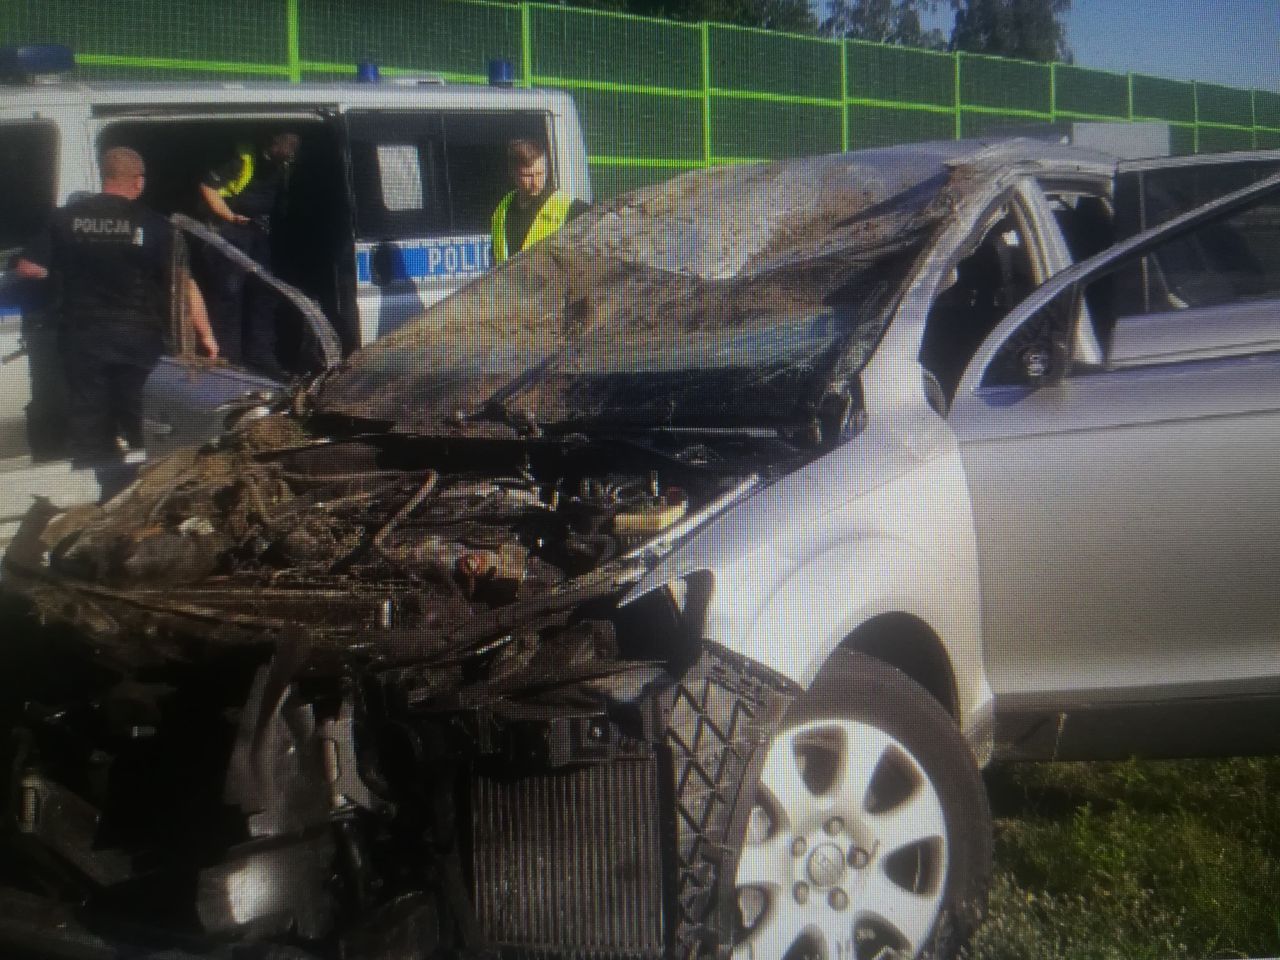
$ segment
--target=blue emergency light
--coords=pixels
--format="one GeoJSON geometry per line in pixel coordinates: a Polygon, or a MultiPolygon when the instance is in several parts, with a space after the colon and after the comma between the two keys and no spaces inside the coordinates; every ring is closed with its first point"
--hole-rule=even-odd
{"type": "Polygon", "coordinates": [[[370,59],[364,59],[358,63],[356,71],[356,81],[362,83],[376,83],[380,81],[380,72],[377,63],[370,59]]]}
{"type": "Polygon", "coordinates": [[[42,82],[57,79],[74,69],[75,61],[73,51],[63,44],[36,43],[20,45],[0,46],[0,79],[28,83],[42,82]]]}
{"type": "Polygon", "coordinates": [[[515,68],[511,61],[499,57],[488,61],[488,81],[491,86],[502,87],[513,87],[516,82],[515,68]]]}

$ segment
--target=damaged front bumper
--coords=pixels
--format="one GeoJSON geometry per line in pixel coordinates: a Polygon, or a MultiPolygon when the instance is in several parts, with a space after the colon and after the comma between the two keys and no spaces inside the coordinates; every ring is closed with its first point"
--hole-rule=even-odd
{"type": "MultiPolygon", "coordinates": [[[[451,955],[636,957],[690,954],[679,895],[690,884],[671,757],[671,718],[699,645],[665,590],[620,609],[618,602],[652,565],[647,555],[750,489],[742,474],[669,466],[670,483],[650,464],[616,463],[605,472],[573,444],[531,457],[512,445],[486,451],[483,472],[436,447],[429,469],[381,441],[317,444],[289,432],[289,421],[270,418],[248,426],[233,444],[163,460],[106,507],[30,513],[6,557],[5,588],[43,626],[3,652],[23,665],[3,705],[10,719],[7,862],[0,874],[0,943],[31,945],[34,931],[4,905],[38,894],[45,910],[68,914],[36,940],[49,955],[136,955],[218,955],[395,960],[451,955]]],[[[723,904],[702,904],[712,926],[725,924],[723,904]]],[[[774,716],[777,704],[757,695],[760,717],[774,716]]],[[[746,750],[764,735],[752,726],[746,750]]]]}

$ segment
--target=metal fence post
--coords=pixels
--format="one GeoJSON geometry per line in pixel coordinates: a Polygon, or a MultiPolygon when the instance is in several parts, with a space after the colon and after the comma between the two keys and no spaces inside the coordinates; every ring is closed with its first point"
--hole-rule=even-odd
{"type": "Polygon", "coordinates": [[[712,150],[711,104],[710,47],[710,24],[704,20],[701,24],[701,42],[703,86],[703,142],[704,152],[703,163],[704,167],[711,166],[712,150]]]}
{"type": "Polygon", "coordinates": [[[533,83],[532,64],[531,9],[529,3],[521,3],[521,39],[522,61],[522,84],[526,87],[531,87],[533,83]]]}
{"type": "Polygon", "coordinates": [[[289,81],[293,83],[299,83],[302,79],[299,26],[299,0],[285,0],[286,13],[287,63],[289,81]]]}
{"type": "Polygon", "coordinates": [[[848,67],[848,59],[850,48],[848,40],[840,40],[841,48],[840,68],[841,72],[841,137],[842,151],[848,151],[850,147],[849,112],[848,67]]]}

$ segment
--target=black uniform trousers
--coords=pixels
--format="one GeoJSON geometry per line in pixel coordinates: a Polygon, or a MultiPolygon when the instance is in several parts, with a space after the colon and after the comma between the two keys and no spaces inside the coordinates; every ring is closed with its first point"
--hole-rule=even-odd
{"type": "Polygon", "coordinates": [[[115,438],[120,435],[134,448],[144,444],[143,417],[143,396],[145,382],[161,356],[163,345],[163,335],[155,324],[93,320],[77,322],[76,317],[68,317],[60,332],[60,347],[66,379],[68,412],[68,446],[73,463],[81,466],[119,460],[121,455],[115,438]]]}
{"type": "MultiPolygon", "coordinates": [[[[208,275],[206,295],[210,318],[222,357],[231,362],[242,362],[268,372],[277,371],[275,317],[275,295],[264,283],[250,279],[246,271],[226,258],[221,252],[210,246],[207,251],[206,264],[208,275]]],[[[224,224],[218,225],[218,232],[224,239],[266,270],[271,269],[271,246],[268,232],[256,224],[224,224]]]]}

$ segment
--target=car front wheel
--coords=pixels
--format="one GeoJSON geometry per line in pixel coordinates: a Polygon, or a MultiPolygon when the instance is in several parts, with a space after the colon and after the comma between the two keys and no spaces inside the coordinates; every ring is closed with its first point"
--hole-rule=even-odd
{"type": "Polygon", "coordinates": [[[969,749],[949,715],[932,697],[900,671],[864,655],[839,650],[812,688],[793,705],[767,745],[738,858],[735,882],[738,919],[734,960],[882,960],[889,957],[950,956],[967,937],[981,917],[991,866],[991,821],[983,785],[969,749]]]}

